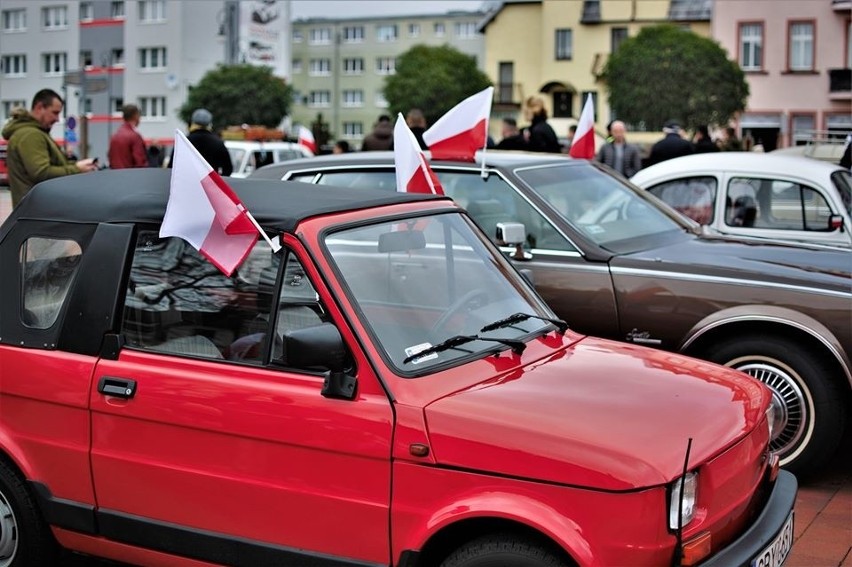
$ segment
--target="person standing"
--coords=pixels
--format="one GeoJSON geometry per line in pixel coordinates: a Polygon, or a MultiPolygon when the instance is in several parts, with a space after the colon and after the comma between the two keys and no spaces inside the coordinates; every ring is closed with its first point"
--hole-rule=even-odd
{"type": "Polygon", "coordinates": [[[108,155],[109,167],[113,169],[138,168],[150,166],[144,141],[138,130],[141,115],[140,110],[136,105],[128,104],[122,107],[123,122],[110,140],[108,155]]]}
{"type": "Polygon", "coordinates": [[[423,134],[427,129],[427,122],[424,115],[420,109],[416,108],[412,108],[407,114],[405,119],[408,126],[418,143],[420,148],[425,151],[428,147],[423,138],[423,134]]]}
{"type": "Polygon", "coordinates": [[[726,137],[721,147],[721,151],[743,151],[743,146],[741,140],[737,136],[735,127],[728,126],[725,130],[726,133],[726,137]]]}
{"type": "Polygon", "coordinates": [[[682,137],[680,125],[675,120],[670,120],[665,123],[663,130],[665,134],[664,138],[658,141],[652,146],[647,165],[651,165],[682,156],[689,155],[694,153],[693,146],[691,142],[682,137]]]}
{"type": "Polygon", "coordinates": [[[537,96],[531,96],[526,100],[525,107],[525,116],[530,122],[530,126],[525,130],[524,134],[528,144],[528,150],[540,152],[561,153],[562,150],[555,132],[547,122],[548,115],[542,98],[537,96]]]}
{"type": "Polygon", "coordinates": [[[363,139],[361,151],[386,151],[392,149],[393,139],[393,127],[389,116],[382,114],[379,118],[372,132],[363,139]]]}
{"type": "Polygon", "coordinates": [[[494,149],[507,150],[524,150],[528,149],[528,145],[523,135],[518,129],[516,119],[509,117],[505,117],[502,122],[501,131],[502,138],[500,142],[495,145],[494,149]]]}
{"type": "Polygon", "coordinates": [[[59,94],[50,89],[42,89],[35,94],[29,111],[23,108],[16,109],[2,131],[2,135],[7,141],[7,166],[13,207],[17,206],[34,185],[42,181],[67,175],[93,171],[97,169],[96,159],[85,159],[70,163],[63,151],[50,136],[50,129],[58,121],[63,105],[63,101],[59,94]]]}
{"type": "Polygon", "coordinates": [[[641,157],[639,148],[632,144],[626,143],[626,126],[623,121],[615,120],[610,125],[610,129],[612,140],[601,147],[596,157],[597,161],[605,164],[612,168],[628,179],[641,169],[641,157]]]}
{"type": "MultiPolygon", "coordinates": [[[[212,115],[207,109],[199,108],[194,111],[192,115],[187,139],[191,143],[214,170],[222,176],[230,176],[233,171],[233,165],[229,151],[220,137],[212,131],[212,115]]],[[[169,168],[173,167],[174,158],[169,162],[169,168]]]]}
{"type": "Polygon", "coordinates": [[[719,148],[712,139],[709,133],[709,128],[705,125],[699,125],[693,137],[693,143],[694,153],[711,153],[720,151],[719,148]]]}

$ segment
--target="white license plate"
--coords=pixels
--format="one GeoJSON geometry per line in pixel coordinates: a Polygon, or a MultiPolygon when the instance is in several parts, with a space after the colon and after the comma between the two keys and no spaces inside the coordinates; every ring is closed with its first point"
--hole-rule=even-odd
{"type": "Polygon", "coordinates": [[[782,528],[770,544],[759,553],[751,562],[751,567],[779,567],[783,565],[792,547],[793,541],[793,512],[791,512],[782,528]]]}

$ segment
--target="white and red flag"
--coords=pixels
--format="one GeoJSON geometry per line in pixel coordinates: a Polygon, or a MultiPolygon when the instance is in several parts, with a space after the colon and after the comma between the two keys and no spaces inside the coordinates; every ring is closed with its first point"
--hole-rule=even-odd
{"type": "Polygon", "coordinates": [[[178,130],[175,137],[169,199],[159,235],[163,237],[175,236],[185,240],[228,276],[243,262],[258,239],[259,229],[235,193],[203,158],[182,132],[178,130]]]}
{"type": "Polygon", "coordinates": [[[576,158],[593,159],[595,155],[594,110],[591,95],[587,95],[569,152],[570,156],[576,158]]]}
{"type": "Polygon", "coordinates": [[[431,153],[432,159],[439,159],[469,161],[475,161],[476,150],[485,149],[487,142],[488,125],[492,102],[494,87],[489,87],[467,98],[451,109],[423,134],[423,138],[431,153]]]}
{"type": "Polygon", "coordinates": [[[300,126],[298,133],[298,143],[303,146],[310,150],[313,154],[317,154],[317,147],[315,139],[311,130],[304,126],[300,126]]]}
{"type": "Polygon", "coordinates": [[[406,124],[404,117],[399,113],[394,129],[394,158],[396,174],[397,192],[445,194],[443,188],[425,158],[414,135],[406,124]]]}

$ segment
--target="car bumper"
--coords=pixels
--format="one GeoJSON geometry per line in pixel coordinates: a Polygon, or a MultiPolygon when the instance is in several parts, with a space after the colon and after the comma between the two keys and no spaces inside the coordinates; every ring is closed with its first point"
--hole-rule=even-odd
{"type": "Polygon", "coordinates": [[[749,567],[762,551],[767,548],[779,534],[790,516],[793,509],[796,497],[798,484],[795,476],[787,471],[780,470],[765,508],[751,527],[740,537],[728,546],[717,553],[711,558],[700,564],[700,567],[733,567],[740,566],[749,567]]]}

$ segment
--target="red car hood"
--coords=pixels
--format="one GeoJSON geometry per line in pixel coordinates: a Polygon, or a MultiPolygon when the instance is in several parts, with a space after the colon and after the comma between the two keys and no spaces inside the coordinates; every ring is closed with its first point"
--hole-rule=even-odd
{"type": "Polygon", "coordinates": [[[554,355],[436,401],[425,408],[433,456],[440,465],[607,490],[626,490],[665,484],[681,473],[689,437],[693,439],[689,463],[690,469],[718,454],[749,433],[762,419],[770,394],[759,382],[728,368],[667,352],[588,337],[554,355]]]}

